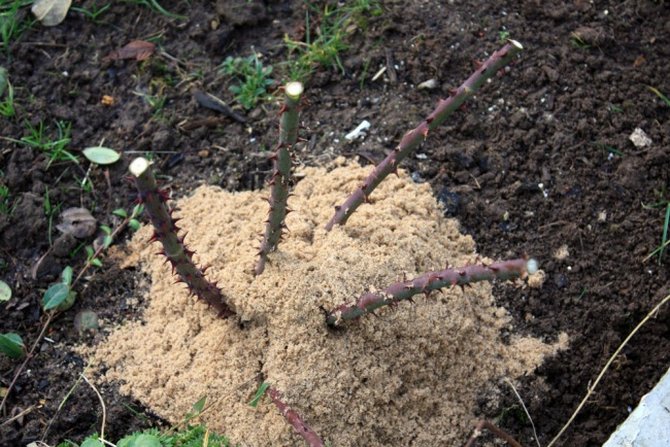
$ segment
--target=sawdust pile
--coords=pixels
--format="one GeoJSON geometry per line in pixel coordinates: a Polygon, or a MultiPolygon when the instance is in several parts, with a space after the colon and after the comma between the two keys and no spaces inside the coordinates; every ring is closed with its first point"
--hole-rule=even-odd
{"type": "Polygon", "coordinates": [[[532,339],[512,336],[510,344],[501,343],[500,331],[513,329],[506,310],[496,307],[488,284],[478,284],[463,291],[459,288],[416,298],[416,304],[404,303],[335,332],[326,328],[323,310],[354,299],[361,292],[428,271],[475,261],[474,240],[459,233],[457,222],[444,219],[428,185],[414,185],[405,174],[388,178],[372,196],[373,205],[363,205],[343,228],[327,233],[322,229],[336,204],[362,181],[370,170],[340,163],[332,172],[307,167],[289,202],[294,211],[286,221],[291,233],[272,256],[264,274],[255,279],[251,274],[267,208],[260,192],[229,193],[213,187],[202,187],[178,203],[183,227],[189,229],[187,242],[200,264],[210,264],[209,277],[219,282],[245,324],[217,319],[204,304],[194,304],[182,284],[175,285],[169,269],[146,242],[152,230],[144,227],[133,240],[130,262],[141,262],[151,275],[150,302],[140,322],[132,322],[114,330],[92,356],[106,371],[102,380],[122,382],[121,391],[136,398],[167,419],[177,423],[203,395],[215,406],[203,415],[205,424],[243,446],[300,445],[301,441],[267,398],[255,409],[247,404],[263,378],[284,393],[285,400],[332,446],[452,445],[462,443],[475,423],[472,412],[477,395],[503,376],[514,378],[533,370],[544,357],[560,348],[532,339]]]}

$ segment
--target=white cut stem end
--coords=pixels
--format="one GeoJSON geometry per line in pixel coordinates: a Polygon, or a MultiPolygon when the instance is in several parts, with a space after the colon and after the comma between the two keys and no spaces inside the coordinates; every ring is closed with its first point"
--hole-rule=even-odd
{"type": "Polygon", "coordinates": [[[526,268],[528,275],[532,275],[538,272],[539,270],[539,264],[537,260],[531,258],[527,261],[526,268]]]}
{"type": "Polygon", "coordinates": [[[132,161],[129,166],[129,170],[134,177],[139,177],[150,167],[150,162],[146,159],[142,157],[139,157],[132,161]]]}
{"type": "Polygon", "coordinates": [[[288,82],[285,87],[285,92],[288,97],[293,100],[298,100],[302,94],[304,90],[304,85],[300,82],[288,82]]]}
{"type": "Polygon", "coordinates": [[[508,39],[508,42],[515,47],[520,50],[524,49],[523,48],[523,45],[519,42],[515,40],[512,39],[508,39]]]}

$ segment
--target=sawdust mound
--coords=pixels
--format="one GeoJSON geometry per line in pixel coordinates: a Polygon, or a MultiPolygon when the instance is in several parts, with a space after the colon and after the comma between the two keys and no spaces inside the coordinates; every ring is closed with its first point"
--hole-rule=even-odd
{"type": "Polygon", "coordinates": [[[330,171],[306,167],[289,203],[295,211],[286,219],[290,233],[260,277],[254,279],[252,271],[267,208],[260,192],[229,193],[214,187],[202,187],[178,203],[183,228],[189,229],[187,242],[200,264],[212,265],[207,275],[220,284],[244,322],[218,320],[204,304],[194,304],[183,284],[175,284],[169,269],[155,253],[157,247],[146,243],[152,230],[144,227],[133,240],[130,262],[142,262],[151,274],[150,301],[141,320],[115,329],[93,355],[93,360],[106,366],[103,380],[120,382],[122,392],[136,398],[170,421],[178,422],[203,395],[214,406],[202,416],[209,428],[227,434],[235,444],[254,446],[301,444],[300,440],[267,398],[255,409],[247,404],[263,378],[284,393],[285,400],[332,446],[452,445],[462,443],[475,423],[472,411],[477,395],[502,376],[513,378],[533,370],[545,356],[559,349],[530,338],[514,337],[508,345],[501,341],[501,330],[513,330],[507,312],[495,306],[490,284],[478,284],[464,291],[456,288],[379,312],[379,317],[367,317],[339,332],[326,328],[323,310],[354,299],[361,292],[430,270],[474,262],[476,246],[470,237],[459,234],[457,221],[444,219],[428,185],[414,185],[405,174],[387,179],[371,197],[375,205],[363,205],[344,227],[327,233],[322,228],[343,195],[358,185],[370,170],[343,164],[339,166],[330,171]]]}

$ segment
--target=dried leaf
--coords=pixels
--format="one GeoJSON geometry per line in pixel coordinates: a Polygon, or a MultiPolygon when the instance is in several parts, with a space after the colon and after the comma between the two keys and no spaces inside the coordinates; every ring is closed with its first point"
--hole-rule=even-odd
{"type": "Polygon", "coordinates": [[[36,0],[31,9],[31,10],[37,19],[39,21],[45,26],[54,26],[60,24],[65,18],[73,0],[36,0]]]}
{"type": "Polygon", "coordinates": [[[110,53],[106,58],[110,60],[129,59],[134,59],[141,61],[149,58],[155,52],[155,44],[146,41],[136,40],[129,43],[123,47],[110,53]]]}
{"type": "Polygon", "coordinates": [[[61,232],[70,234],[76,238],[81,239],[86,238],[94,234],[96,230],[97,222],[96,220],[87,209],[81,208],[68,208],[61,213],[62,223],[55,227],[61,232]]]}

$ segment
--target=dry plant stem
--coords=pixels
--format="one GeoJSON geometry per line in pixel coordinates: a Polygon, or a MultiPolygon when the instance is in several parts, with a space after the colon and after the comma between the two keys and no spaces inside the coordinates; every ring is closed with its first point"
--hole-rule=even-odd
{"type": "Polygon", "coordinates": [[[367,201],[373,190],[392,172],[396,172],[399,163],[421,145],[431,132],[441,124],[483,85],[489,79],[510,62],[524,48],[518,42],[511,40],[504,47],[494,53],[457,89],[446,99],[440,100],[434,111],[414,129],[405,134],[398,145],[374,170],[367,178],[362,185],[353,192],[341,206],[336,206],[336,213],[326,225],[326,230],[330,231],[334,225],[344,225],[351,215],[363,202],[367,201]]]}
{"type": "Polygon", "coordinates": [[[274,388],[270,387],[266,392],[277,408],[287,421],[294,429],[307,443],[311,447],[324,447],[325,445],[319,436],[305,423],[297,412],[293,410],[285,403],[281,399],[281,393],[274,388]]]}
{"type": "MultiPolygon", "coordinates": [[[[6,402],[6,401],[18,378],[32,357],[37,345],[41,340],[49,326],[55,316],[56,312],[51,312],[44,324],[30,351],[17,371],[6,391],[2,401],[0,404],[0,414],[6,402]]],[[[87,261],[83,268],[79,272],[73,281],[70,287],[73,288],[91,266],[90,261],[87,261]]],[[[110,235],[113,240],[128,224],[131,218],[126,218],[110,235]]],[[[96,258],[101,254],[105,247],[101,246],[93,254],[92,258],[96,258]]]]}
{"type": "Polygon", "coordinates": [[[36,348],[39,343],[42,339],[45,334],[48,327],[56,314],[56,312],[49,312],[47,319],[43,325],[41,330],[34,342],[30,350],[26,356],[24,360],[17,370],[12,380],[7,389],[0,405],[0,414],[2,414],[2,411],[11,392],[18,378],[22,372],[25,368],[27,364],[32,358],[36,348]]]}
{"type": "Polygon", "coordinates": [[[598,375],[595,381],[588,388],[586,394],[578,406],[569,419],[559,432],[549,443],[546,447],[552,447],[569,427],[593,393],[595,389],[615,359],[631,339],[648,320],[652,318],[652,316],[658,312],[660,308],[670,300],[670,295],[667,295],[657,304],[629,334],[612,355],[598,375]]]}
{"type": "Polygon", "coordinates": [[[285,218],[289,211],[287,204],[289,193],[289,188],[292,159],[290,151],[297,141],[298,137],[299,114],[298,108],[303,89],[302,83],[292,81],[285,86],[285,102],[281,110],[280,134],[276,152],[271,157],[273,164],[273,173],[269,183],[271,187],[271,195],[268,200],[270,209],[263,240],[259,250],[259,257],[255,269],[255,274],[259,275],[263,272],[269,253],[275,250],[280,240],[285,223],[285,218]]]}
{"type": "Polygon", "coordinates": [[[381,292],[369,292],[361,295],[355,303],[350,305],[345,304],[339,306],[329,313],[326,318],[327,324],[331,326],[338,326],[349,320],[353,320],[384,306],[396,304],[400,301],[410,299],[415,295],[423,293],[427,295],[432,291],[451,286],[464,286],[473,282],[484,281],[515,279],[523,276],[527,273],[533,274],[537,271],[537,262],[532,259],[517,259],[485,265],[471,265],[459,268],[448,268],[442,271],[430,272],[411,280],[392,284],[381,292]]]}
{"type": "MultiPolygon", "coordinates": [[[[110,235],[110,237],[112,240],[122,231],[127,227],[131,219],[130,217],[126,217],[115,229],[110,235]]],[[[91,261],[89,259],[81,270],[71,284],[71,288],[74,288],[74,286],[83,276],[86,272],[92,265],[91,261]]],[[[105,249],[104,245],[101,244],[95,251],[90,258],[93,259],[97,258],[105,249]]]]}
{"type": "Polygon", "coordinates": [[[104,442],[104,438],[106,423],[106,408],[105,403],[100,393],[96,387],[90,382],[86,376],[82,372],[81,376],[86,383],[91,387],[97,396],[101,405],[102,411],[102,417],[100,433],[99,438],[100,441],[104,442]]]}
{"type": "Polygon", "coordinates": [[[227,317],[235,314],[227,304],[220,289],[205,278],[203,269],[196,266],[192,259],[193,252],[184,245],[184,237],[177,236],[179,229],[176,224],[177,219],[172,218],[171,214],[166,205],[166,193],[158,189],[149,162],[143,158],[136,158],[128,168],[135,177],[140,199],[149,215],[155,231],[150,241],[160,241],[163,247],[162,253],[172,265],[173,271],[177,273],[181,281],[187,284],[190,291],[213,307],[221,317],[227,317]]]}
{"type": "Polygon", "coordinates": [[[483,421],[478,422],[472,435],[468,440],[464,447],[472,447],[477,438],[481,435],[483,429],[488,429],[492,433],[499,438],[503,440],[513,447],[522,447],[520,443],[517,441],[510,435],[490,422],[485,420],[481,420],[483,421]]]}

